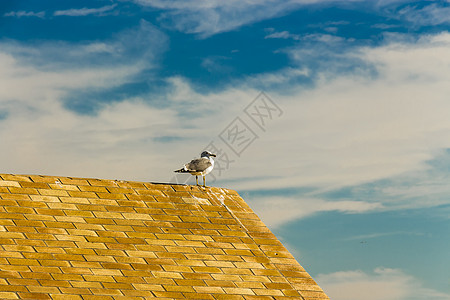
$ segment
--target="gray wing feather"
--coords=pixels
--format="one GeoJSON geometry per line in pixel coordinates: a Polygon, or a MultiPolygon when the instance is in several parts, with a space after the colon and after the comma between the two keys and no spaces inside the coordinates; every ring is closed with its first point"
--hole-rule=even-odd
{"type": "Polygon", "coordinates": [[[185,165],[188,170],[191,171],[202,172],[212,165],[208,158],[203,157],[201,158],[195,159],[193,160],[189,163],[185,165]]]}

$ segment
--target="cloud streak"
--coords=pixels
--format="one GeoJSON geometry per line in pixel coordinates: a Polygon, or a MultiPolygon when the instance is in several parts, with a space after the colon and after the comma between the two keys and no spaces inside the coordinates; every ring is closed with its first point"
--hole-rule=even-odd
{"type": "Polygon", "coordinates": [[[53,15],[56,16],[69,16],[76,17],[92,15],[99,16],[104,16],[113,13],[112,11],[117,7],[117,4],[112,4],[114,5],[109,5],[98,8],[88,8],[74,9],[76,8],[65,10],[61,10],[55,11],[53,15]]]}
{"type": "Polygon", "coordinates": [[[364,201],[346,200],[333,201],[315,198],[307,198],[303,196],[293,197],[262,197],[260,196],[256,198],[250,197],[246,199],[250,204],[252,208],[267,226],[272,229],[277,228],[285,224],[302,218],[309,217],[321,212],[338,212],[351,214],[354,213],[363,213],[383,210],[383,205],[379,203],[372,203],[364,201]]]}
{"type": "Polygon", "coordinates": [[[19,18],[26,17],[33,17],[44,18],[45,16],[45,11],[38,12],[28,11],[12,11],[8,13],[6,13],[2,16],[7,17],[15,17],[19,18]]]}

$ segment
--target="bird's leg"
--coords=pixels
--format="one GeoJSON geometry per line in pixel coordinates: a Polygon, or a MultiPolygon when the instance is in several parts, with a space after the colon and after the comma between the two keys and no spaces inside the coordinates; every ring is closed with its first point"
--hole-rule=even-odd
{"type": "Polygon", "coordinates": [[[196,184],[198,187],[198,176],[196,174],[196,184]]]}
{"type": "Polygon", "coordinates": [[[205,188],[205,176],[203,176],[203,185],[205,188]]]}

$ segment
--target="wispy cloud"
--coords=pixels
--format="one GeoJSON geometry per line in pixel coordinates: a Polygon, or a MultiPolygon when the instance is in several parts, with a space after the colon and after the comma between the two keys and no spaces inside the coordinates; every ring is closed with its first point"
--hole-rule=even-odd
{"type": "Polygon", "coordinates": [[[258,196],[257,198],[247,197],[247,200],[266,225],[273,229],[285,224],[302,218],[309,217],[321,212],[328,212],[333,211],[345,213],[363,213],[383,210],[383,205],[375,202],[373,203],[363,201],[345,200],[331,201],[333,200],[325,200],[318,198],[307,198],[303,196],[293,197],[268,197],[258,196]]]}
{"type": "Polygon", "coordinates": [[[2,42],[2,48],[3,52],[11,54],[29,64],[44,67],[48,69],[63,68],[79,68],[87,66],[99,66],[124,64],[131,65],[139,63],[143,69],[155,64],[155,60],[157,56],[166,50],[168,37],[153,25],[142,19],[138,26],[126,29],[115,34],[112,38],[101,41],[83,41],[76,43],[64,41],[45,41],[37,43],[35,47],[30,47],[26,44],[18,41],[14,41],[2,42]]]}
{"type": "Polygon", "coordinates": [[[185,32],[198,34],[203,37],[207,37],[222,32],[233,30],[242,26],[284,14],[303,6],[317,3],[336,2],[334,3],[345,2],[340,0],[291,0],[287,1],[279,0],[266,0],[262,1],[244,0],[219,1],[219,0],[210,1],[180,0],[157,1],[149,0],[131,0],[141,5],[160,9],[165,11],[161,15],[161,20],[166,21],[168,25],[172,26],[178,30],[185,32]]]}
{"type": "Polygon", "coordinates": [[[328,274],[320,274],[315,278],[331,299],[338,300],[375,300],[379,299],[388,300],[420,300],[424,299],[435,300],[450,300],[450,295],[426,287],[416,278],[403,272],[402,270],[378,267],[371,273],[366,273],[360,270],[350,271],[344,271],[328,274]]]}
{"type": "Polygon", "coordinates": [[[45,16],[45,11],[38,12],[28,11],[12,11],[8,13],[6,13],[2,16],[9,17],[15,17],[19,18],[26,17],[33,17],[44,18],[45,16]]]}
{"type": "Polygon", "coordinates": [[[215,72],[220,73],[228,73],[232,72],[232,68],[228,65],[227,66],[227,61],[232,59],[231,58],[223,56],[207,56],[209,57],[205,57],[202,61],[201,66],[206,69],[211,73],[215,72]]]}
{"type": "MultiPolygon", "coordinates": [[[[138,94],[132,89],[118,93],[111,93],[115,89],[119,89],[124,85],[138,81],[140,73],[149,71],[158,65],[157,58],[165,51],[168,37],[151,24],[143,20],[137,27],[127,29],[118,33],[110,39],[101,41],[85,41],[78,43],[60,41],[56,43],[52,41],[37,43],[32,47],[20,42],[4,41],[1,45],[3,53],[8,54],[19,62],[20,66],[26,65],[37,69],[46,74],[64,72],[80,72],[84,70],[103,70],[118,69],[127,70],[127,77],[118,76],[113,82],[111,77],[108,85],[102,85],[103,77],[99,76],[92,84],[80,89],[72,89],[70,93],[65,93],[64,104],[69,108],[82,113],[95,113],[101,105],[113,101],[120,101],[124,98],[138,94]]],[[[145,80],[150,80],[149,76],[145,80]]],[[[126,75],[119,72],[118,74],[126,75]]]]}
{"type": "Polygon", "coordinates": [[[401,9],[396,15],[396,17],[405,19],[407,21],[420,26],[435,26],[441,24],[450,24],[450,3],[440,2],[442,3],[432,3],[421,8],[414,6],[410,5],[406,7],[401,9]]]}
{"type": "Polygon", "coordinates": [[[300,35],[289,33],[291,32],[285,31],[278,32],[271,28],[266,30],[270,32],[269,33],[266,37],[265,35],[265,39],[287,39],[300,40],[300,35]]]}
{"type": "Polygon", "coordinates": [[[105,6],[98,8],[88,8],[74,9],[76,8],[65,10],[59,10],[54,12],[54,16],[86,16],[90,15],[103,16],[112,13],[112,12],[117,5],[118,4],[114,4],[112,5],[105,6]]]}

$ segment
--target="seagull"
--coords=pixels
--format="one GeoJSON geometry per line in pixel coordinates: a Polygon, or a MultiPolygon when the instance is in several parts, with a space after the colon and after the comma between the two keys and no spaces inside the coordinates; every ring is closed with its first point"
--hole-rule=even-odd
{"type": "Polygon", "coordinates": [[[188,163],[183,166],[183,168],[173,171],[179,173],[189,173],[196,176],[196,183],[198,186],[198,177],[199,175],[203,176],[203,186],[205,186],[205,175],[209,174],[212,170],[214,166],[214,161],[211,157],[216,157],[216,155],[208,151],[203,151],[200,158],[195,159],[188,163]]]}

